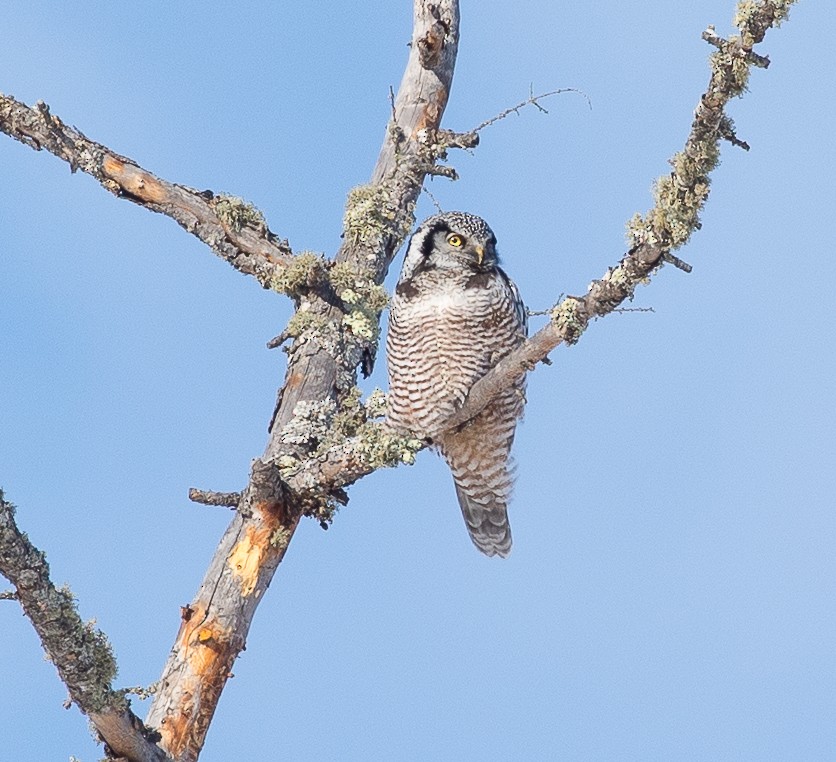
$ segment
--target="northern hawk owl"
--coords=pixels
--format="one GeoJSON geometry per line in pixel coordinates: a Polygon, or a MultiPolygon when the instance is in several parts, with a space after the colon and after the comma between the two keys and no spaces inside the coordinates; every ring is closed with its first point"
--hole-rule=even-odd
{"type": "Polygon", "coordinates": [[[432,441],[452,471],[457,496],[472,542],[486,555],[508,556],[512,542],[507,510],[513,479],[509,458],[516,426],[523,410],[525,378],[503,392],[469,423],[455,431],[442,431],[438,428],[461,406],[472,385],[492,367],[525,340],[527,333],[526,310],[516,287],[498,265],[495,236],[485,221],[470,213],[450,212],[432,216],[418,227],[411,238],[391,306],[387,344],[389,386],[387,417],[391,426],[413,432],[432,441]]]}

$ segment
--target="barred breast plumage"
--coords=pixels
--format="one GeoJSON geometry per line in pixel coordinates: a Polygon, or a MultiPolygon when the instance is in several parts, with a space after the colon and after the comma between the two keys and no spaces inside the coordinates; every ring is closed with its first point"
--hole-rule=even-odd
{"type": "Polygon", "coordinates": [[[416,230],[410,242],[391,307],[387,345],[389,380],[387,415],[390,425],[430,439],[451,468],[459,502],[472,541],[483,554],[506,556],[512,546],[506,508],[514,482],[509,457],[516,426],[524,407],[524,379],[503,393],[468,424],[453,433],[438,429],[461,405],[474,382],[525,339],[527,327],[525,309],[516,287],[497,264],[496,238],[483,219],[466,213],[452,212],[430,217],[416,230]]]}

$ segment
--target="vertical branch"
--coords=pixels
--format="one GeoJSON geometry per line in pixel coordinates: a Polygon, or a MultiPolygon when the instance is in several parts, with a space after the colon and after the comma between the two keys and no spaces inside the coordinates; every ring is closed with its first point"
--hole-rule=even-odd
{"type": "MultiPolygon", "coordinates": [[[[193,762],[198,758],[210,723],[233,663],[243,647],[256,609],[286,551],[305,508],[298,495],[290,494],[283,484],[276,464],[284,457],[304,455],[304,447],[283,442],[282,431],[302,404],[342,400],[354,383],[357,368],[377,343],[375,337],[354,334],[342,309],[312,293],[298,298],[309,328],[298,334],[289,353],[289,364],[264,456],[255,462],[235,516],[219,544],[194,601],[184,609],[181,625],[146,721],[161,733],[163,747],[179,762],[193,762]]],[[[395,116],[389,127],[370,183],[350,194],[344,233],[345,242],[336,260],[366,272],[370,280],[379,284],[412,222],[412,210],[426,173],[435,160],[423,141],[427,134],[438,130],[451,85],[458,41],[458,0],[415,0],[412,48],[395,107],[395,116]]]]}

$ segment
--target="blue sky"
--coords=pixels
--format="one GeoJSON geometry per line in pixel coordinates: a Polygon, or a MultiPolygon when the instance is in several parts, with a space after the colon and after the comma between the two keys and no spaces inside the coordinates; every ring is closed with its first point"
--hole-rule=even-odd
{"type": "MultiPolygon", "coordinates": [[[[528,411],[517,440],[518,482],[511,514],[516,547],[508,561],[482,558],[469,544],[444,464],[426,452],[415,467],[375,474],[358,484],[327,534],[311,521],[301,527],[261,609],[221,702],[201,760],[832,759],[836,741],[836,514],[834,296],[828,264],[834,252],[832,150],[835,6],[804,1],[760,49],[774,61],[730,111],[751,152],[725,147],[701,230],[680,254],[695,267],[691,276],[666,267],[634,301],[656,312],[610,316],[530,377],[528,411]]],[[[0,147],[0,484],[19,506],[19,523],[48,555],[55,581],[72,586],[84,618],[95,618],[111,639],[120,662],[120,686],[156,681],[178,626],[179,606],[190,601],[230,515],[187,502],[187,487],[238,490],[262,447],[285,355],[264,348],[290,317],[288,301],[238,274],[169,220],[114,198],[58,160],[2,138],[0,147]]],[[[14,4],[5,9],[0,89],[30,103],[43,98],[62,119],[169,180],[243,196],[264,210],[273,230],[300,250],[336,251],[346,191],[368,179],[389,114],[388,87],[399,83],[411,29],[411,3],[380,0],[348,5],[249,3],[237,9],[194,2],[123,4],[14,4]]],[[[442,205],[480,213],[495,229],[505,264],[532,309],[548,308],[561,293],[580,293],[623,254],[625,220],[650,206],[650,184],[684,142],[697,98],[708,80],[706,24],[728,33],[733,1],[597,3],[518,2],[511,16],[497,0],[463,1],[460,58],[445,126],[468,129],[536,90],[579,87],[593,102],[568,93],[492,127],[474,153],[451,155],[463,179],[429,186],[442,205]]],[[[60,708],[66,694],[15,602],[0,602],[0,723],[5,753],[18,762],[99,758],[80,714],[60,708]]],[[[386,385],[382,362],[364,388],[386,385]]]]}

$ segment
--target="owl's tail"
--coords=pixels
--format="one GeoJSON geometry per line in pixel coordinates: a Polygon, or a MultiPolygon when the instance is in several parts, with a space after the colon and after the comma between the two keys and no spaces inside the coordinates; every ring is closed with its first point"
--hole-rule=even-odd
{"type": "Polygon", "coordinates": [[[497,555],[504,558],[509,555],[512,545],[511,527],[508,520],[506,504],[494,500],[485,504],[478,502],[476,498],[466,493],[460,485],[455,483],[456,493],[471,540],[478,550],[488,556],[497,555]]]}
{"type": "Polygon", "coordinates": [[[521,396],[512,389],[495,405],[486,409],[467,425],[458,431],[447,434],[436,443],[452,472],[458,499],[471,540],[480,551],[489,556],[507,557],[512,547],[511,529],[508,521],[507,508],[513,485],[513,473],[509,457],[517,421],[522,410],[521,396]]]}

